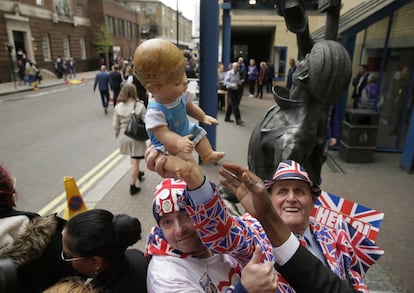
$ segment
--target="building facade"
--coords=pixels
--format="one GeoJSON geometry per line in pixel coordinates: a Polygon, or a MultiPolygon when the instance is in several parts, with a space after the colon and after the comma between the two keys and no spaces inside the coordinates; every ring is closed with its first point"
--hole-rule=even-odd
{"type": "Polygon", "coordinates": [[[97,32],[102,24],[113,38],[113,45],[110,49],[110,65],[120,58],[131,58],[137,46],[144,39],[157,37],[164,38],[176,43],[178,34],[179,45],[186,47],[192,45],[192,22],[179,13],[158,1],[88,0],[21,0],[17,1],[0,1],[0,42],[5,45],[5,50],[0,50],[0,82],[12,82],[17,67],[18,49],[41,69],[47,70],[53,73],[56,60],[59,56],[63,59],[73,58],[76,63],[76,70],[80,72],[90,70],[96,70],[104,56],[97,53],[97,32]],[[6,44],[11,50],[9,54],[6,44]]]}
{"type": "MultiPolygon", "coordinates": [[[[361,64],[368,64],[368,71],[377,77],[380,90],[380,98],[378,111],[381,116],[374,147],[378,151],[403,152],[402,166],[408,164],[405,170],[414,171],[414,122],[412,118],[413,114],[414,70],[413,50],[414,44],[414,3],[409,0],[379,0],[359,1],[349,0],[341,1],[341,5],[338,34],[338,39],[348,51],[353,64],[353,75],[357,72],[361,64]],[[396,94],[399,85],[405,80],[405,96],[397,103],[396,94]],[[406,154],[410,155],[405,159],[406,154]]],[[[275,66],[275,77],[274,84],[281,86],[286,85],[286,75],[289,68],[287,64],[289,59],[298,59],[296,36],[289,31],[285,25],[284,18],[280,16],[274,6],[272,1],[250,1],[257,2],[253,6],[249,1],[234,0],[230,1],[221,1],[221,8],[226,3],[230,8],[229,16],[231,25],[230,63],[240,56],[244,57],[246,63],[250,59],[255,59],[257,64],[262,61],[270,60],[275,66]]],[[[307,7],[308,23],[313,39],[317,41],[324,38],[326,17],[324,13],[318,13],[318,1],[305,1],[307,7]]],[[[350,84],[348,91],[340,102],[340,125],[344,118],[346,109],[352,107],[351,96],[354,87],[350,84]]],[[[223,34],[225,12],[222,8],[220,23],[220,36],[219,61],[223,61],[225,52],[221,51],[226,40],[223,34]]]]}

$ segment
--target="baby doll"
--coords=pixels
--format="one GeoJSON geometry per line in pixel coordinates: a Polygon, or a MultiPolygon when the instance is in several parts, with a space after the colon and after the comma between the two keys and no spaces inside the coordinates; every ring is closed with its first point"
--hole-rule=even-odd
{"type": "Polygon", "coordinates": [[[152,145],[161,152],[188,157],[195,148],[204,164],[217,162],[225,156],[223,152],[214,151],[207,137],[205,130],[188,119],[187,114],[202,123],[209,125],[217,125],[218,121],[205,113],[202,109],[192,102],[193,94],[186,92],[188,83],[185,71],[185,58],[182,52],[173,44],[167,41],[159,39],[150,39],[138,46],[134,55],[134,66],[138,79],[152,95],[148,104],[145,122],[152,145]]]}

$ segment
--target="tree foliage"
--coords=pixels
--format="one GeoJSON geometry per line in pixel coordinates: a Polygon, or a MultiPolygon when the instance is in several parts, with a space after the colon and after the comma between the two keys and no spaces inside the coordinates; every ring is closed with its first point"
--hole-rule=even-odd
{"type": "Polygon", "coordinates": [[[109,65],[109,53],[114,45],[114,40],[111,34],[108,30],[104,24],[102,24],[98,26],[98,30],[95,34],[96,38],[96,49],[98,54],[104,54],[105,56],[105,65],[106,63],[108,67],[109,65]]]}

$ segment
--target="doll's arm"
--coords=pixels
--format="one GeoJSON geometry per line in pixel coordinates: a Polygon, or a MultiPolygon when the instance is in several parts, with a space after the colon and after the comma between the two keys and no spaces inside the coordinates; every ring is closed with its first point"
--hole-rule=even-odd
{"type": "Polygon", "coordinates": [[[181,152],[191,153],[195,147],[194,143],[189,139],[193,136],[191,134],[183,137],[176,133],[172,131],[165,125],[164,125],[151,129],[151,130],[158,139],[164,146],[169,153],[174,154],[181,152]]]}
{"type": "Polygon", "coordinates": [[[217,125],[218,123],[218,121],[213,117],[205,114],[205,113],[200,107],[193,103],[192,102],[188,102],[186,106],[186,108],[188,115],[202,123],[209,125],[217,125]]]}

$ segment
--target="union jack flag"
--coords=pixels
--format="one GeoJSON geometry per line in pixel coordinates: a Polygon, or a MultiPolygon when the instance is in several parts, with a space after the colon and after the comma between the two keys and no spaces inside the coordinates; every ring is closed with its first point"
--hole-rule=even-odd
{"type": "Polygon", "coordinates": [[[337,251],[341,254],[344,259],[349,259],[353,271],[357,271],[363,277],[364,277],[368,269],[383,255],[384,251],[382,250],[373,242],[364,235],[355,229],[352,225],[347,222],[346,223],[343,219],[340,215],[337,224],[336,230],[337,236],[337,251]],[[354,249],[351,250],[343,249],[350,246],[354,249]]]}
{"type": "Polygon", "coordinates": [[[322,191],[321,195],[318,197],[311,215],[314,220],[332,228],[336,227],[338,219],[340,215],[357,230],[366,236],[371,240],[375,242],[384,216],[384,214],[378,211],[371,209],[359,204],[324,191],[322,191]]]}

